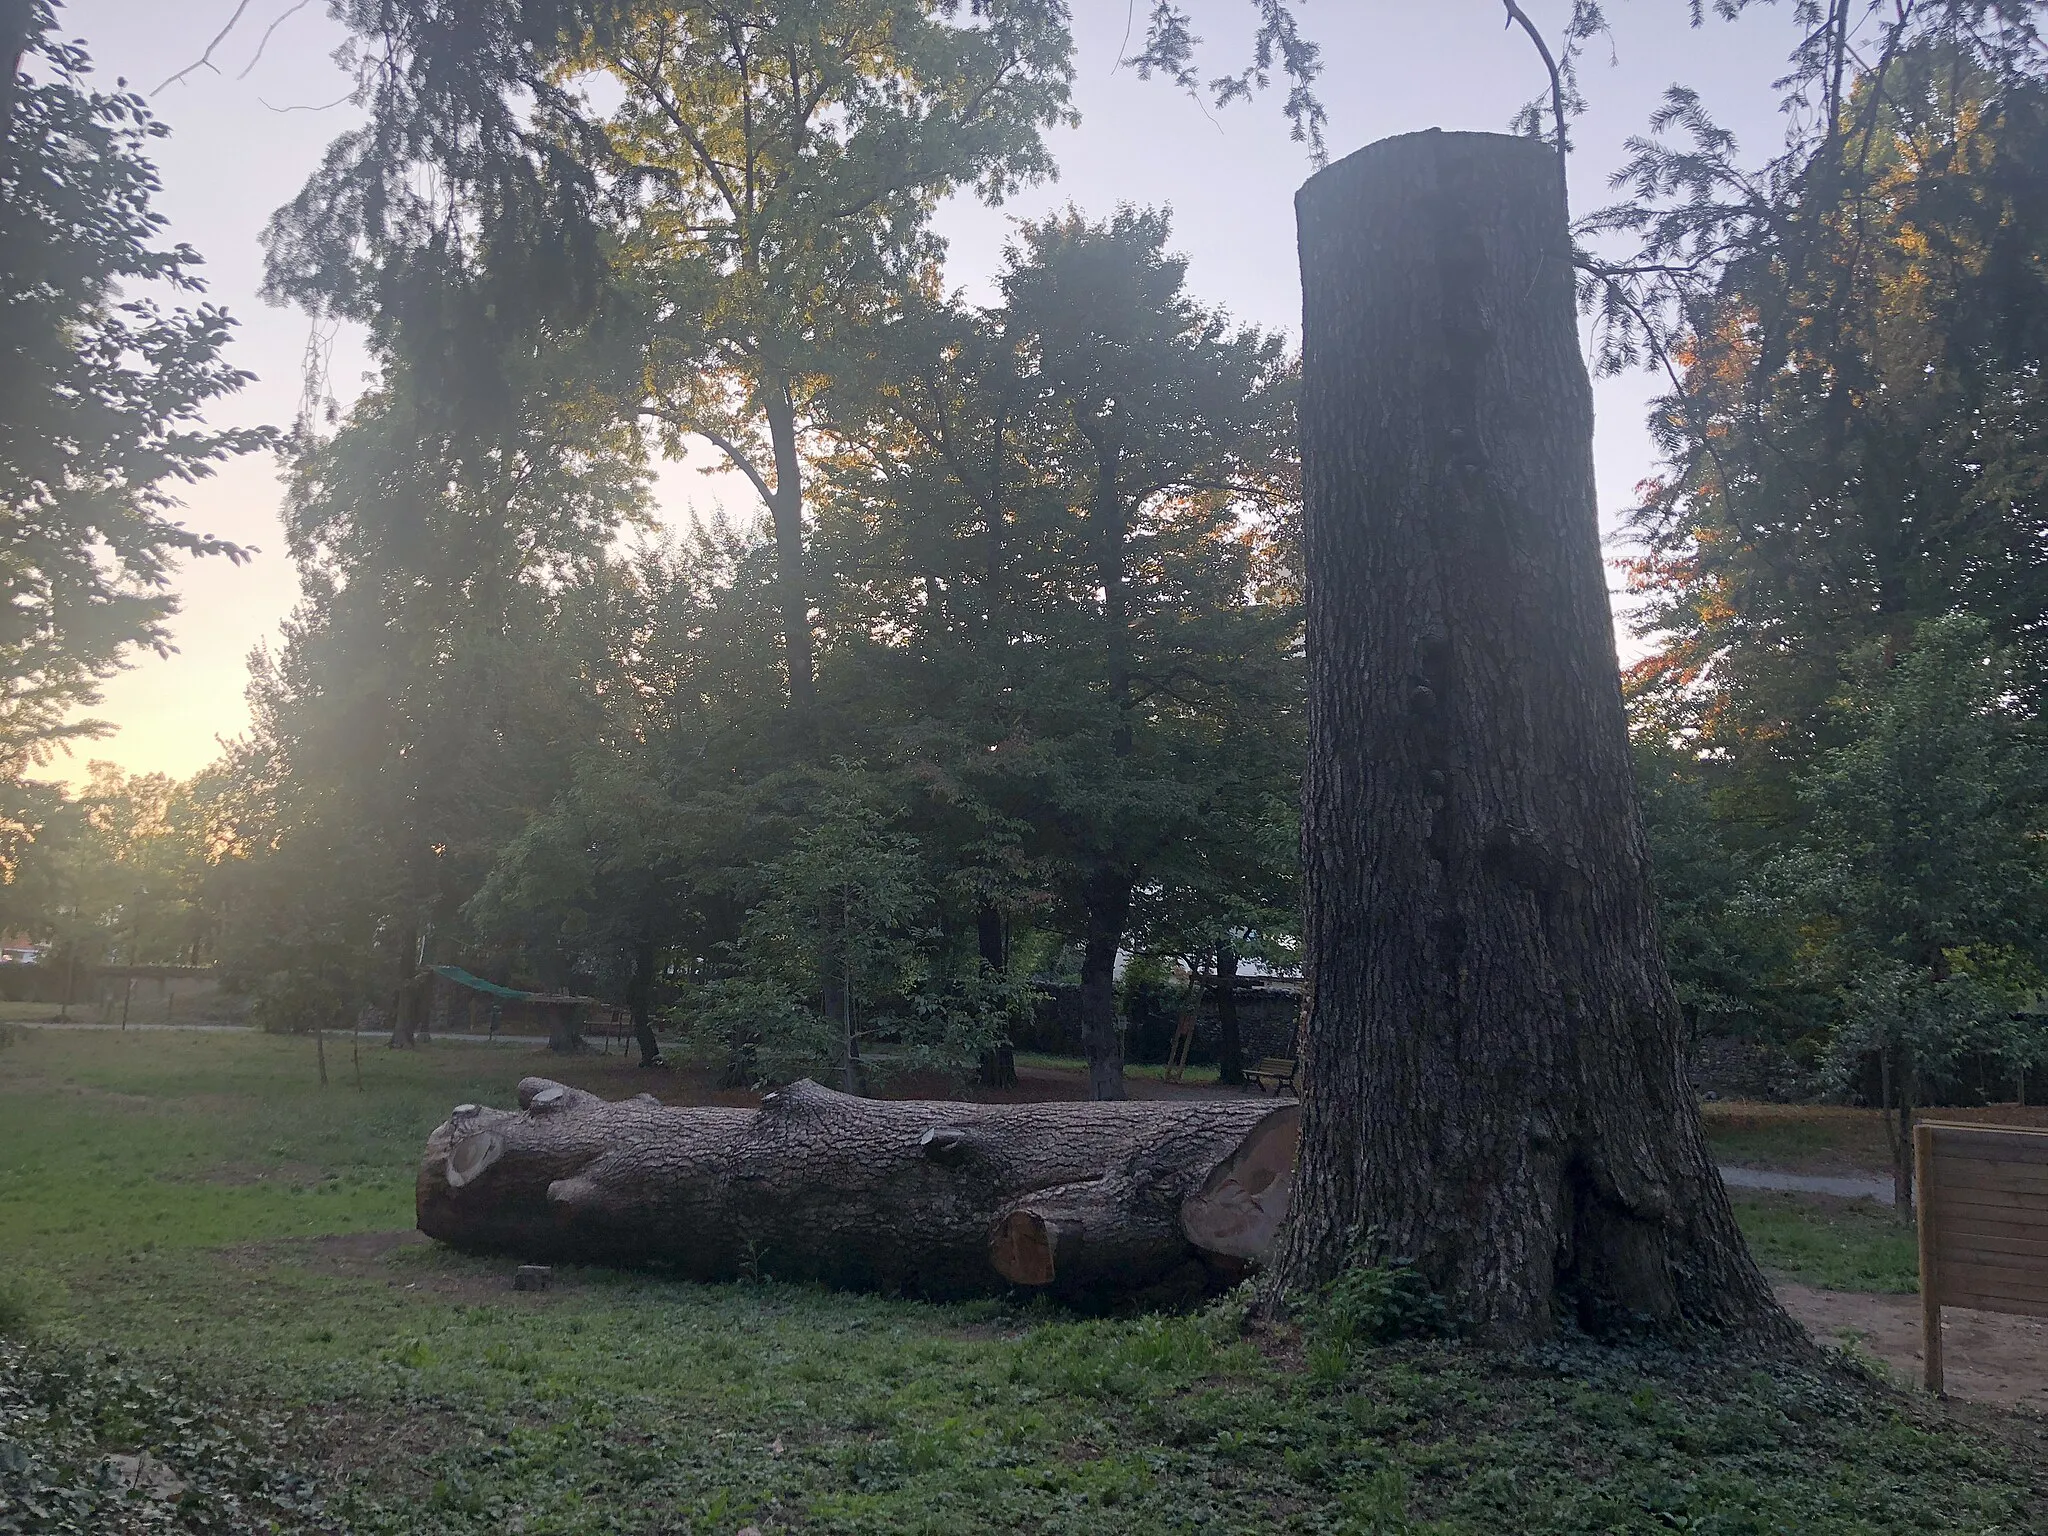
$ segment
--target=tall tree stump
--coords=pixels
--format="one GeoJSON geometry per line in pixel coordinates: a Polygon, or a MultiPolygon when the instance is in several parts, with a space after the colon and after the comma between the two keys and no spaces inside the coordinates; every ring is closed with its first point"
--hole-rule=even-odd
{"type": "Polygon", "coordinates": [[[1308,952],[1313,976],[1300,1170],[1276,1268],[1281,1287],[1307,1287],[1352,1262],[1410,1261],[1482,1337],[1508,1343],[1548,1333],[1562,1314],[1598,1330],[1624,1320],[1789,1329],[1747,1252],[1704,1141],[1681,1058],[1681,1017],[1658,944],[1597,526],[1590,384],[1578,345],[1571,250],[1553,151],[1530,139],[1430,131],[1373,145],[1311,178],[1297,197],[1304,296],[1303,436],[1310,690],[1304,836],[1308,952]]]}

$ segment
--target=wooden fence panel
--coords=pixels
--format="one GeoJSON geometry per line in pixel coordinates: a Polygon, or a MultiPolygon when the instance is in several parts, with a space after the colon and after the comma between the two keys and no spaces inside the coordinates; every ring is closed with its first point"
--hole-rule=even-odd
{"type": "Polygon", "coordinates": [[[1945,1305],[2048,1318],[2048,1131],[1931,1123],[1915,1126],[1918,1241],[1923,1320],[1923,1362],[1926,1387],[1939,1394],[1943,1386],[1941,1311],[1945,1305]]]}

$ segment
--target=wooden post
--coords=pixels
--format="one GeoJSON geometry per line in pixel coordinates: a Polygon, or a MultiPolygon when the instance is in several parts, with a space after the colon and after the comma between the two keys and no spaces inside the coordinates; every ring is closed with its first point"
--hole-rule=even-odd
{"type": "Polygon", "coordinates": [[[1941,1307],[1934,1207],[1934,1127],[1923,1123],[1914,1128],[1913,1146],[1917,1195],[1917,1227],[1919,1274],[1922,1308],[1924,1382],[1927,1390],[1939,1396],[1943,1391],[1941,1307]]]}
{"type": "Polygon", "coordinates": [[[1164,1075],[1166,1081],[1177,1083],[1183,1081],[1196,1028],[1196,1014],[1191,1008],[1182,1011],[1178,1018],[1176,1032],[1171,1043],[1169,1058],[1164,1075]]]}

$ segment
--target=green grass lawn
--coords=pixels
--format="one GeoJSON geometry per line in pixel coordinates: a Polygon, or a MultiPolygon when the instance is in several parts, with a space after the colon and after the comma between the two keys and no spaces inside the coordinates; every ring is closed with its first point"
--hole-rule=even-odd
{"type": "MultiPolygon", "coordinates": [[[[1838,1105],[1784,1104],[1718,1100],[1702,1106],[1702,1122],[1712,1151],[1721,1162],[1832,1175],[1891,1174],[1893,1160],[1883,1117],[1878,1110],[1838,1105]]],[[[1922,1119],[2048,1128],[2048,1106],[2004,1104],[1965,1108],[1935,1107],[1919,1112],[1922,1119]]]]}
{"type": "MultiPolygon", "coordinates": [[[[1014,1059],[1020,1067],[1051,1068],[1085,1075],[1087,1069],[1086,1058],[1024,1052],[1019,1052],[1014,1059]]],[[[1181,1080],[1190,1086],[1215,1086],[1218,1080],[1218,1068],[1214,1063],[1205,1065],[1191,1065],[1187,1067],[1181,1080]]],[[[1164,1064],[1125,1063],[1125,1076],[1165,1082],[1167,1069],[1164,1064]]]]}
{"type": "Polygon", "coordinates": [[[1757,1261],[1771,1274],[1823,1289],[1896,1294],[1917,1292],[1918,1257],[1914,1226],[1897,1215],[1892,1207],[1874,1201],[1746,1191],[1738,1191],[1734,1196],[1735,1212],[1757,1261]]]}
{"type": "Polygon", "coordinates": [[[613,1057],[560,1066],[525,1048],[438,1045],[406,1056],[366,1047],[359,1091],[346,1039],[329,1042],[330,1086],[318,1086],[311,1042],[244,1035],[18,1034],[0,1055],[0,1335],[0,1499],[0,1532],[174,1530],[176,1500],[213,1517],[206,1529],[435,1533],[958,1532],[1709,1533],[2017,1532],[2042,1528],[2039,1439],[1999,1418],[1968,1429],[1844,1369],[1704,1353],[1562,1345],[1507,1359],[1441,1340],[1353,1350],[1315,1324],[1248,1337],[1228,1302],[1190,1315],[1085,1319],[1016,1297],[948,1307],[773,1284],[697,1286],[643,1274],[567,1269],[549,1293],[512,1293],[509,1264],[393,1241],[411,1222],[413,1168],[422,1136],[459,1099],[507,1103],[518,1075],[536,1070],[619,1095],[647,1082],[613,1057]],[[147,1451],[185,1488],[123,1503],[104,1470],[147,1451]]]}
{"type": "Polygon", "coordinates": [[[1702,1122],[1715,1157],[1725,1163],[1836,1174],[1890,1172],[1890,1152],[1882,1118],[1877,1111],[1834,1105],[1787,1105],[1722,1101],[1702,1105],[1702,1122]]]}

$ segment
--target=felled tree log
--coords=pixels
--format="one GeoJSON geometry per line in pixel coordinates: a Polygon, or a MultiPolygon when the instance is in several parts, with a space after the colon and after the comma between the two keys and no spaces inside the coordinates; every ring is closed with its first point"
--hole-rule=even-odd
{"type": "Polygon", "coordinates": [[[1299,1124],[1295,1104],[1241,1100],[1003,1105],[865,1100],[803,1081],[768,1094],[760,1109],[663,1107],[649,1095],[615,1103],[539,1077],[519,1084],[519,1112],[462,1105],[429,1138],[416,1183],[419,1229],[454,1246],[539,1260],[663,1265],[699,1280],[762,1275],[941,1297],[1027,1286],[1090,1299],[1140,1292],[1188,1271],[1228,1280],[1263,1257],[1286,1209],[1299,1124]]]}

